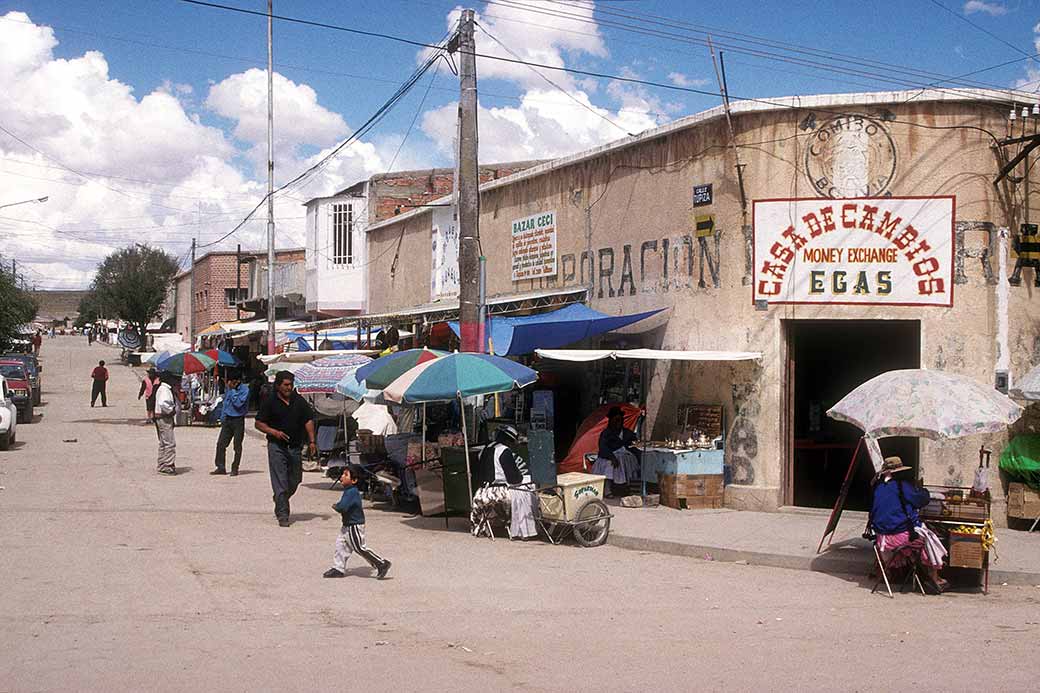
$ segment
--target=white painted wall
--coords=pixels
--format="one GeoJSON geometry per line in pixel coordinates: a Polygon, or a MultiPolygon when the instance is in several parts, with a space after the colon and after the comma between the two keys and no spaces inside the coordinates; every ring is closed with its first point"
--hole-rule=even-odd
{"type": "Polygon", "coordinates": [[[367,193],[314,199],[307,203],[306,228],[306,311],[311,312],[364,312],[367,308],[367,247],[365,232],[368,217],[367,208],[367,193]],[[336,264],[333,260],[332,209],[333,204],[351,204],[354,220],[353,259],[352,264],[336,264]]]}

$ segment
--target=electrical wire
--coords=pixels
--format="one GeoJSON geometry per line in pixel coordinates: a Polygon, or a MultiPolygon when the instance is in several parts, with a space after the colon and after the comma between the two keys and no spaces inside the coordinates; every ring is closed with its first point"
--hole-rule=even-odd
{"type": "Polygon", "coordinates": [[[1030,55],[1025,51],[986,29],[980,25],[972,21],[965,16],[958,13],[937,0],[930,0],[931,3],[960,20],[968,24],[977,30],[985,34],[1022,55],[1035,59],[1035,57],[1030,55]]]}

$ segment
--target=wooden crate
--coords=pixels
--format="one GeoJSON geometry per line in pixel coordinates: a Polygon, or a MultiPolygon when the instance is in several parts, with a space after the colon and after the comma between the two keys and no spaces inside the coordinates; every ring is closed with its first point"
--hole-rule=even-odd
{"type": "Polygon", "coordinates": [[[986,551],[983,548],[981,535],[955,532],[949,532],[949,566],[954,567],[982,570],[986,551]]]}
{"type": "Polygon", "coordinates": [[[1008,516],[1016,518],[1034,519],[1040,516],[1040,492],[1022,483],[1014,482],[1009,484],[1008,497],[1008,516]]]}
{"type": "Polygon", "coordinates": [[[660,502],[665,506],[678,509],[719,508],[723,506],[724,492],[723,475],[676,475],[662,474],[657,481],[660,488],[660,502]]]}

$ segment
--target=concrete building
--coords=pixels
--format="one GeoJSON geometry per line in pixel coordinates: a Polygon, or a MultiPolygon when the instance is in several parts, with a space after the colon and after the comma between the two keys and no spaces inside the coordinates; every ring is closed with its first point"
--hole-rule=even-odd
{"type": "MultiPolygon", "coordinates": [[[[856,386],[884,370],[918,367],[951,371],[991,384],[1009,372],[1012,383],[1040,359],[1040,313],[1030,268],[1015,282],[1015,258],[1001,232],[1038,217],[1019,168],[994,186],[1003,162],[1015,155],[1018,146],[994,146],[1023,125],[1010,122],[1008,93],[939,90],[811,96],[734,103],[732,138],[721,106],[653,130],[490,182],[481,186],[480,234],[491,296],[558,295],[585,289],[590,306],[615,315],[666,307],[665,318],[621,339],[629,347],[762,352],[758,361],[726,363],[655,362],[645,386],[650,432],[659,441],[674,432],[678,407],[689,402],[724,406],[727,507],[764,509],[791,505],[829,507],[835,500],[860,432],[825,415],[827,409],[856,386]]],[[[412,210],[368,228],[369,313],[398,314],[405,325],[420,321],[436,280],[435,207],[412,210]]],[[[1000,451],[1006,437],[997,434],[937,442],[907,438],[883,439],[883,452],[901,454],[930,484],[970,485],[981,443],[1000,451]]],[[[869,494],[870,464],[858,466],[848,506],[862,509],[869,494]]],[[[572,387],[598,393],[594,367],[572,387]]],[[[596,401],[583,397],[584,412],[596,401]]]]}
{"type": "MultiPolygon", "coordinates": [[[[242,263],[240,276],[236,274],[236,251],[212,251],[196,259],[195,266],[194,320],[195,334],[215,322],[237,320],[237,303],[243,302],[242,319],[253,318],[253,310],[266,311],[266,283],[259,284],[266,281],[267,251],[243,251],[239,257],[242,263]]],[[[175,277],[172,290],[177,331],[185,342],[192,343],[191,324],[192,297],[191,290],[191,270],[187,269],[175,277]]],[[[302,266],[305,256],[303,248],[276,250],[276,265],[291,265],[302,266]]],[[[299,286],[289,287],[288,295],[276,299],[276,310],[281,310],[277,317],[282,317],[292,305],[302,305],[299,286]]],[[[284,271],[276,267],[276,288],[278,284],[277,276],[284,271]]]]}
{"type": "MultiPolygon", "coordinates": [[[[365,231],[368,225],[382,221],[450,194],[453,189],[454,169],[440,168],[383,174],[355,184],[331,196],[314,198],[306,202],[306,310],[315,319],[359,314],[367,309],[367,286],[368,258],[365,231]]],[[[540,163],[535,161],[481,166],[481,181],[492,181],[540,163]]]]}

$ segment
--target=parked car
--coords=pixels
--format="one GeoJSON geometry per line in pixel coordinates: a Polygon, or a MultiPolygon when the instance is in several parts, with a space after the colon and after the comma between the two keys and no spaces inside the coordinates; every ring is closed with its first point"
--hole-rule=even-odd
{"type": "Polygon", "coordinates": [[[32,354],[10,353],[0,356],[0,360],[14,360],[22,362],[25,366],[28,373],[33,395],[33,404],[38,407],[42,402],[42,365],[37,357],[32,354]]]}
{"type": "Polygon", "coordinates": [[[16,428],[18,420],[18,411],[10,392],[5,378],[0,374],[0,450],[7,450],[16,440],[16,428]]]}
{"type": "Polygon", "coordinates": [[[34,407],[31,386],[26,368],[20,361],[10,360],[0,360],[0,375],[4,376],[10,393],[17,408],[21,423],[31,423],[34,415],[34,407]]]}

